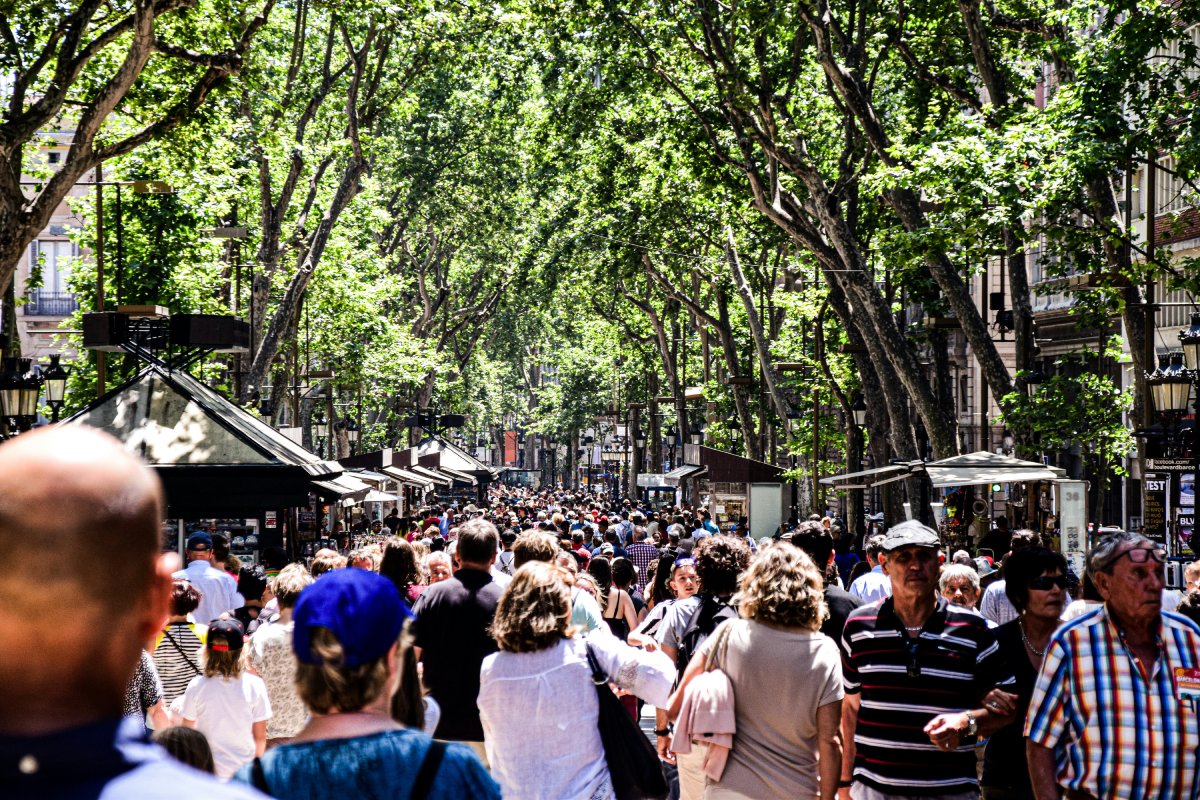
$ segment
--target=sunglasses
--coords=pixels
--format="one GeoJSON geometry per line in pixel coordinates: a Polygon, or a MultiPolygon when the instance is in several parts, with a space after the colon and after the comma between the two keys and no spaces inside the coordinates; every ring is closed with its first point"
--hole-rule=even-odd
{"type": "Polygon", "coordinates": [[[1068,586],[1068,581],[1066,577],[1062,575],[1050,576],[1043,575],[1034,577],[1030,579],[1029,588],[1034,590],[1047,591],[1054,587],[1065,590],[1068,586]]]}
{"type": "Polygon", "coordinates": [[[919,650],[919,646],[917,641],[909,641],[906,646],[908,659],[906,672],[909,678],[915,678],[921,676],[921,666],[918,658],[919,650]]]}
{"type": "Polygon", "coordinates": [[[1165,561],[1166,555],[1166,550],[1161,548],[1135,548],[1125,551],[1108,562],[1104,567],[1106,570],[1122,558],[1128,556],[1131,562],[1138,564],[1146,563],[1152,560],[1156,563],[1161,564],[1165,561]]]}

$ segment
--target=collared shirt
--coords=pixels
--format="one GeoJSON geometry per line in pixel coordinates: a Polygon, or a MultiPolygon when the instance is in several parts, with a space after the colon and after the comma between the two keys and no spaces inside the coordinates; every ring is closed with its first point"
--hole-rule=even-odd
{"type": "Polygon", "coordinates": [[[1180,615],[1162,612],[1158,645],[1159,655],[1148,674],[1128,648],[1105,605],[1060,627],[1050,640],[1024,729],[1029,740],[1056,751],[1058,784],[1102,799],[1197,798],[1200,794],[1197,749],[1200,744],[1200,727],[1194,702],[1178,697],[1176,668],[1195,669],[1200,661],[1200,627],[1180,615]]]}
{"type": "Polygon", "coordinates": [[[892,589],[890,577],[884,574],[881,565],[877,564],[867,573],[860,576],[852,582],[848,592],[866,603],[871,603],[891,597],[892,589]]]}
{"type": "Polygon", "coordinates": [[[174,760],[160,747],[146,742],[142,725],[132,719],[113,719],[42,736],[0,736],[0,794],[7,800],[146,800],[168,796],[174,800],[264,800],[264,796],[246,787],[230,786],[174,760]]]}
{"type": "Polygon", "coordinates": [[[644,590],[647,580],[647,574],[648,566],[659,558],[659,550],[648,542],[644,540],[629,545],[626,551],[628,559],[637,569],[637,584],[639,591],[644,590]]]}
{"type": "Polygon", "coordinates": [[[1006,595],[1006,582],[1003,578],[989,585],[985,590],[980,605],[980,613],[986,618],[998,625],[1002,625],[1017,619],[1018,613],[1006,595]]]}
{"type": "Polygon", "coordinates": [[[175,572],[172,577],[179,580],[185,580],[192,584],[201,594],[201,601],[191,616],[198,623],[207,625],[223,613],[231,612],[244,605],[244,600],[237,590],[237,584],[233,577],[211,565],[208,561],[198,559],[189,562],[186,569],[175,572]]]}
{"type": "Polygon", "coordinates": [[[986,693],[997,687],[1011,687],[1015,679],[1001,657],[996,641],[984,618],[937,597],[937,604],[917,638],[909,638],[890,598],[851,611],[842,635],[843,677],[846,694],[861,694],[855,738],[854,780],[884,792],[925,796],[948,795],[977,790],[975,743],[964,739],[956,750],[946,753],[933,744],[923,729],[936,715],[979,708],[986,693]]]}

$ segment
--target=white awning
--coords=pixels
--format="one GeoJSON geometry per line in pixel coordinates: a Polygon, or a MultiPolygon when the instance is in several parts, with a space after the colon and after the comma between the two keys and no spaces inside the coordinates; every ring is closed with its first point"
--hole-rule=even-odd
{"type": "Polygon", "coordinates": [[[451,486],[453,482],[451,478],[433,469],[422,467],[418,465],[414,465],[406,468],[410,472],[426,478],[428,482],[447,487],[451,486]]]}
{"type": "Polygon", "coordinates": [[[323,494],[352,502],[363,499],[372,490],[372,486],[350,475],[344,473],[330,479],[312,482],[323,494]]]}
{"type": "Polygon", "coordinates": [[[928,476],[934,488],[942,488],[1000,483],[1017,483],[1033,481],[1051,481],[1065,477],[1065,471],[1059,468],[983,451],[979,451],[932,462],[912,461],[851,473],[823,478],[820,483],[842,489],[866,488],[901,480],[924,471],[928,476]]]}
{"type": "Polygon", "coordinates": [[[414,473],[404,468],[389,466],[384,466],[380,471],[403,484],[422,488],[427,490],[431,487],[433,482],[428,477],[414,473]]]}
{"type": "Polygon", "coordinates": [[[667,485],[677,485],[684,480],[696,477],[707,472],[707,467],[690,464],[683,464],[662,476],[667,485]]]}

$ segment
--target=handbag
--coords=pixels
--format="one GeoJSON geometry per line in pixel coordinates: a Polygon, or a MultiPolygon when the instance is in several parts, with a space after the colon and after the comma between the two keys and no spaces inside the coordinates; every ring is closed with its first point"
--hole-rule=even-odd
{"type": "Polygon", "coordinates": [[[591,647],[587,645],[587,657],[596,689],[599,706],[598,726],[615,796],[619,800],[664,800],[669,793],[657,752],[608,685],[608,678],[593,653],[591,647]]]}

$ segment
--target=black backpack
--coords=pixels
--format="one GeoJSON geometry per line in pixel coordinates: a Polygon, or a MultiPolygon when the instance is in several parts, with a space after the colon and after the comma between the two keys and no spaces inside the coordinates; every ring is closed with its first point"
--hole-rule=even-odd
{"type": "Polygon", "coordinates": [[[738,618],[737,610],[724,600],[718,597],[706,594],[701,596],[701,603],[689,619],[680,638],[680,644],[676,658],[676,666],[681,675],[694,655],[712,632],[724,621],[738,618]]]}

